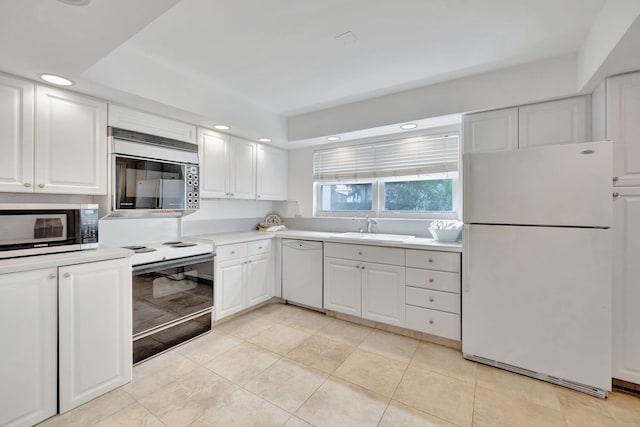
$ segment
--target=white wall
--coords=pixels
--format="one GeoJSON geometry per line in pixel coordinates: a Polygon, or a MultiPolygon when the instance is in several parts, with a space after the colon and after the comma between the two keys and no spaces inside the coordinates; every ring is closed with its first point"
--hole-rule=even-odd
{"type": "MultiPolygon", "coordinates": [[[[577,93],[576,73],[577,61],[575,54],[563,57],[477,75],[432,85],[323,110],[290,117],[288,121],[289,141],[301,141],[319,137],[415,120],[467,112],[499,108],[570,96],[577,93]]],[[[289,147],[293,149],[295,144],[290,142],[289,147]]]]}

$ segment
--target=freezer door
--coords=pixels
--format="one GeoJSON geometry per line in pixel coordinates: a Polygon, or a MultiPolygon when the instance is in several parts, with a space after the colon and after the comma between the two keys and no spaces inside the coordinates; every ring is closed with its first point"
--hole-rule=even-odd
{"type": "Polygon", "coordinates": [[[612,220],[612,142],[598,142],[535,147],[509,151],[486,153],[471,153],[463,155],[464,173],[464,222],[482,224],[508,224],[564,226],[610,227],[612,220]]]}
{"type": "Polygon", "coordinates": [[[463,256],[462,331],[462,352],[606,390],[611,390],[611,230],[549,227],[472,225],[465,226],[463,256]]]}

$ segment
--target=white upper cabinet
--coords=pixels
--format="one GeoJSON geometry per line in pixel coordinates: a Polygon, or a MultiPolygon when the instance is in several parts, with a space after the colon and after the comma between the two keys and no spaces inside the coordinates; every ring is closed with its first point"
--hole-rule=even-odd
{"type": "Polygon", "coordinates": [[[574,143],[590,141],[590,105],[588,96],[580,96],[560,100],[471,114],[463,116],[463,153],[472,153],[510,150],[532,146],[574,143]]]}
{"type": "Polygon", "coordinates": [[[518,142],[519,148],[531,146],[577,143],[590,140],[589,112],[588,99],[585,95],[561,100],[528,105],[519,108],[519,135],[518,142]]]}
{"type": "Polygon", "coordinates": [[[0,191],[15,192],[32,192],[33,178],[34,111],[34,84],[24,81],[0,75],[0,191]]]}
{"type": "Polygon", "coordinates": [[[640,186],[640,72],[614,77],[606,80],[606,138],[614,142],[614,177],[618,177],[613,184],[617,186],[640,186]]]}
{"type": "Polygon", "coordinates": [[[175,120],[128,108],[117,105],[109,104],[109,126],[126,129],[192,143],[196,143],[196,126],[175,120]]]}
{"type": "Polygon", "coordinates": [[[288,151],[260,144],[258,144],[257,171],[257,199],[264,200],[286,200],[287,196],[288,164],[288,151]]]}
{"type": "Polygon", "coordinates": [[[472,114],[463,116],[463,153],[469,153],[499,151],[517,149],[518,133],[518,108],[508,108],[506,109],[496,110],[472,114]]]}
{"type": "Polygon", "coordinates": [[[230,185],[230,197],[238,199],[256,199],[256,159],[257,143],[232,136],[230,138],[230,163],[229,167],[230,175],[229,181],[230,185]]]}
{"type": "Polygon", "coordinates": [[[256,199],[256,160],[257,144],[254,142],[223,134],[208,129],[198,128],[198,140],[200,147],[200,165],[201,197],[212,198],[256,199]]]}
{"type": "Polygon", "coordinates": [[[200,153],[200,194],[201,198],[225,198],[229,197],[229,169],[228,165],[229,157],[229,136],[206,129],[198,128],[198,137],[200,153]]]}
{"type": "Polygon", "coordinates": [[[35,133],[35,171],[34,176],[35,192],[48,193],[99,195],[107,193],[107,136],[106,132],[107,106],[104,102],[72,93],[42,86],[37,86],[36,120],[35,133]]]}

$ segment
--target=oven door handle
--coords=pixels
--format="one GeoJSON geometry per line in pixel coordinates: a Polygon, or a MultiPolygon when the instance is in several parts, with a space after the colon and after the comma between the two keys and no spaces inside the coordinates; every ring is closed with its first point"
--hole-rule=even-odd
{"type": "Polygon", "coordinates": [[[160,270],[184,266],[191,265],[202,262],[213,261],[215,257],[215,253],[209,253],[211,254],[200,255],[164,261],[138,265],[132,267],[132,272],[134,276],[140,275],[160,270]]]}

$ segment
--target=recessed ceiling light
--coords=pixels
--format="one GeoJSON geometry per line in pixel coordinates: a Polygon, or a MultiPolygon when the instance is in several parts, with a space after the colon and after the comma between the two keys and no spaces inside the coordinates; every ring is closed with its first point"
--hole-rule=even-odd
{"type": "Polygon", "coordinates": [[[91,0],[58,0],[58,1],[69,5],[76,6],[85,6],[89,4],[91,0]]]}
{"type": "Polygon", "coordinates": [[[66,78],[59,76],[51,74],[40,74],[39,76],[42,80],[52,84],[63,86],[70,86],[74,84],[72,81],[66,78]]]}
{"type": "Polygon", "coordinates": [[[230,127],[226,125],[220,124],[216,125],[213,127],[218,130],[230,130],[230,127]]]}
{"type": "Polygon", "coordinates": [[[261,142],[270,142],[273,141],[269,138],[259,138],[258,141],[261,142]]]}
{"type": "Polygon", "coordinates": [[[418,126],[417,124],[413,123],[407,123],[402,125],[401,124],[400,128],[403,129],[407,130],[417,128],[418,126]]]}
{"type": "Polygon", "coordinates": [[[326,138],[328,139],[326,140],[331,141],[336,141],[340,140],[340,137],[338,136],[331,136],[326,138]]]}

